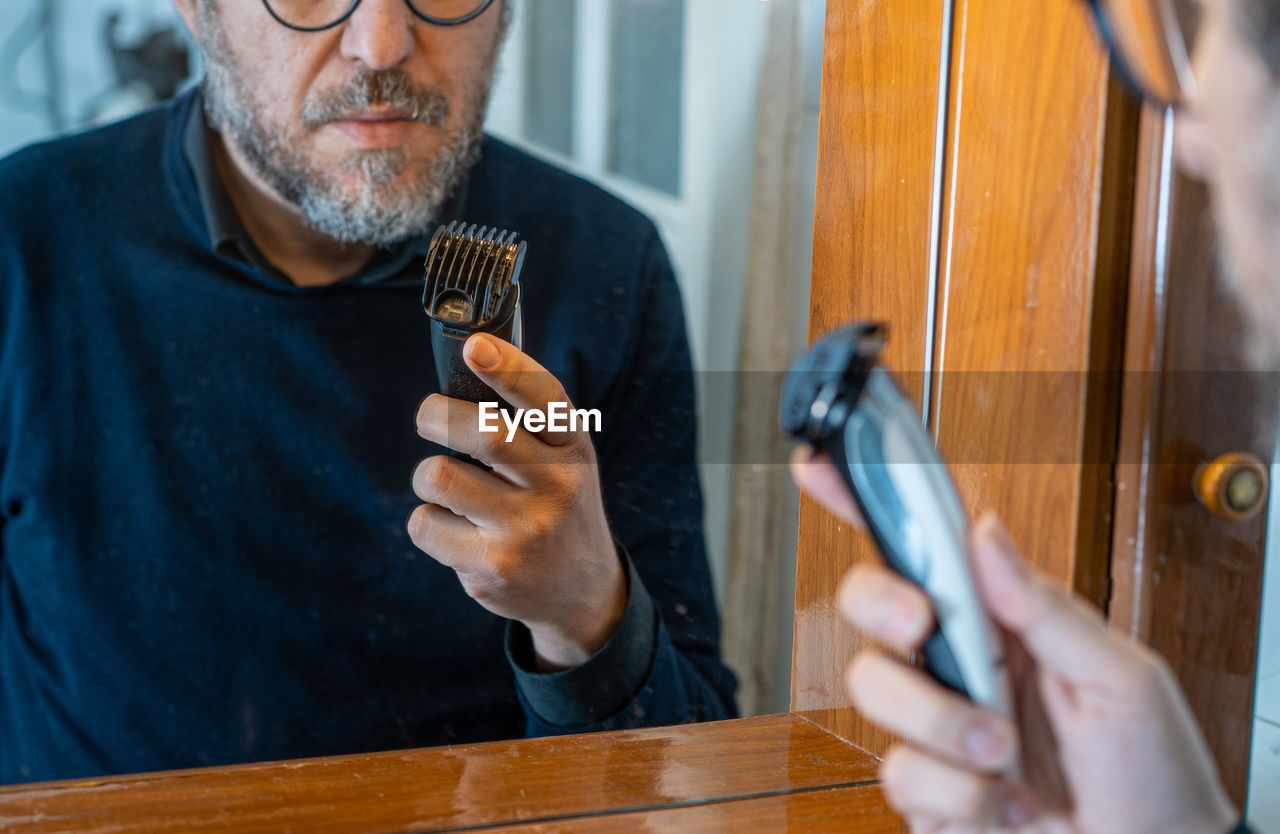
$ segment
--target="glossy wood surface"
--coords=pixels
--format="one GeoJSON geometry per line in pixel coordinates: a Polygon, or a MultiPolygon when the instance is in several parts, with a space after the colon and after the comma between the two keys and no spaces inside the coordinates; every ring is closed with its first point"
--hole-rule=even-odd
{"type": "MultiPolygon", "coordinates": [[[[929,295],[934,162],[944,14],[942,0],[897,0],[888,4],[861,0],[827,0],[810,303],[811,340],[854,318],[887,320],[892,332],[885,358],[896,369],[922,371],[929,337],[925,321],[929,295]]],[[[791,709],[869,751],[881,752],[891,739],[854,714],[842,683],[844,667],[862,642],[841,621],[832,601],[839,578],[855,562],[877,558],[871,539],[848,528],[805,498],[801,507],[797,572],[791,709]]],[[[921,397],[921,375],[915,374],[913,396],[921,397]]]]}
{"type": "Polygon", "coordinates": [[[825,789],[729,802],[641,811],[610,816],[605,820],[598,818],[567,820],[513,827],[515,832],[583,832],[605,830],[612,832],[681,832],[722,831],[743,834],[775,832],[794,832],[802,834],[886,834],[907,831],[902,820],[886,810],[879,789],[871,786],[825,789]]]}
{"type": "Polygon", "coordinates": [[[1112,100],[1107,57],[1095,38],[1084,4],[1071,0],[1013,5],[1001,0],[966,0],[957,3],[942,289],[938,319],[933,429],[970,511],[996,510],[1034,565],[1103,605],[1106,596],[1110,465],[1115,446],[1124,301],[1132,156],[1122,137],[1132,133],[1135,112],[1112,100]]]}
{"type": "MultiPolygon", "coordinates": [[[[1247,452],[1269,462],[1275,433],[1276,374],[1248,374],[1241,313],[1215,268],[1215,242],[1204,188],[1176,176],[1170,180],[1167,242],[1136,226],[1135,243],[1152,251],[1135,261],[1129,319],[1128,377],[1116,509],[1117,526],[1112,565],[1116,593],[1109,613],[1113,624],[1156,648],[1172,665],[1213,752],[1225,784],[1237,803],[1243,802],[1247,779],[1261,585],[1266,528],[1265,514],[1237,523],[1216,518],[1193,498],[1192,481],[1198,465],[1229,452],[1247,452]]],[[[1144,133],[1144,158],[1155,156],[1164,138],[1162,123],[1149,117],[1144,133]]],[[[1140,201],[1155,206],[1157,197],[1139,192],[1140,201]]],[[[1146,191],[1159,190],[1148,174],[1146,191]]]]}
{"type": "Polygon", "coordinates": [[[1131,277],[1125,329],[1126,339],[1119,443],[1117,455],[1112,554],[1112,592],[1107,611],[1110,625],[1144,642],[1151,636],[1147,602],[1153,577],[1148,559],[1156,557],[1150,546],[1154,536],[1156,492],[1152,469],[1159,464],[1155,433],[1163,378],[1158,371],[1162,364],[1167,316],[1167,285],[1163,276],[1168,231],[1165,225],[1168,166],[1173,161],[1165,158],[1165,113],[1148,108],[1142,112],[1136,177],[1131,258],[1131,277]]]}
{"type": "Polygon", "coordinates": [[[11,832],[223,831],[398,832],[486,828],[572,820],[573,830],[612,830],[619,814],[638,824],[647,815],[674,822],[667,809],[677,809],[690,821],[700,814],[747,820],[750,811],[695,811],[702,806],[755,802],[761,813],[817,820],[840,810],[839,790],[850,789],[850,818],[866,817],[866,831],[895,830],[896,821],[877,800],[875,759],[792,714],[707,724],[251,765],[0,787],[0,830],[11,832]]]}

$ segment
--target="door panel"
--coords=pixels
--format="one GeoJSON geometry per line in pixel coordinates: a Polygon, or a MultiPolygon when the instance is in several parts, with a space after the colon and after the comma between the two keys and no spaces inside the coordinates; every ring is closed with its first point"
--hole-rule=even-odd
{"type": "Polygon", "coordinates": [[[970,0],[957,4],[948,180],[936,351],[933,429],[970,511],[997,510],[1034,565],[1102,605],[1106,595],[1110,465],[1114,453],[1128,236],[1135,109],[1109,87],[1106,59],[1078,2],[1050,2],[1014,7],[1000,0],[970,0]]]}
{"type": "Polygon", "coordinates": [[[1170,662],[1206,735],[1232,799],[1242,805],[1247,777],[1266,518],[1265,512],[1247,521],[1230,522],[1215,517],[1196,500],[1191,486],[1198,465],[1227,452],[1244,451],[1268,462],[1276,435],[1274,374],[1246,373],[1244,326],[1237,304],[1215,271],[1215,243],[1205,188],[1171,172],[1166,131],[1172,128],[1161,113],[1144,113],[1142,165],[1131,294],[1120,460],[1117,470],[1116,526],[1112,563],[1115,591],[1108,614],[1114,626],[1152,645],[1170,662]]]}
{"type": "MultiPolygon", "coordinates": [[[[892,3],[869,3],[862,0],[828,0],[824,50],[809,331],[812,339],[853,318],[886,319],[893,330],[886,359],[895,367],[922,370],[930,337],[925,326],[930,280],[938,100],[944,17],[943,0],[896,0],[892,3]]],[[[843,684],[843,669],[861,642],[842,622],[832,604],[837,583],[851,564],[876,557],[872,543],[804,498],[801,504],[792,682],[792,710],[868,750],[880,752],[890,739],[853,712],[843,684]]],[[[912,396],[921,397],[920,375],[912,396]]]]}

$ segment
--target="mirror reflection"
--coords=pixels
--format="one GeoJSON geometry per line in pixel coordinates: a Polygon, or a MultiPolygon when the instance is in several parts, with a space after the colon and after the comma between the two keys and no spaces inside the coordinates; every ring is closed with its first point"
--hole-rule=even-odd
{"type": "Polygon", "coordinates": [[[805,339],[823,3],[665,0],[372,0],[301,4],[284,0],[16,0],[0,11],[0,272],[4,342],[0,350],[0,784],[709,720],[787,710],[797,504],[774,419],[779,375],[805,339]],[[424,300],[424,266],[435,258],[451,296],[424,300]],[[590,432],[554,423],[557,412],[596,414],[590,432]],[[452,220],[462,224],[452,250],[434,232],[452,220]],[[506,407],[491,432],[483,419],[488,402],[506,407]]]}

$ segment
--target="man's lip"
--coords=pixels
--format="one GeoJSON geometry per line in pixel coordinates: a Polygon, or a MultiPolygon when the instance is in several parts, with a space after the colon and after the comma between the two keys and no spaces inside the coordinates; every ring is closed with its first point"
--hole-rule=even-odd
{"type": "Polygon", "coordinates": [[[332,127],[358,147],[368,149],[389,148],[402,146],[409,137],[412,130],[421,123],[405,119],[349,119],[332,123],[332,127]]]}
{"type": "Polygon", "coordinates": [[[403,109],[383,108],[368,108],[365,109],[347,112],[334,119],[335,122],[375,122],[398,121],[415,121],[415,115],[413,111],[403,109]]]}

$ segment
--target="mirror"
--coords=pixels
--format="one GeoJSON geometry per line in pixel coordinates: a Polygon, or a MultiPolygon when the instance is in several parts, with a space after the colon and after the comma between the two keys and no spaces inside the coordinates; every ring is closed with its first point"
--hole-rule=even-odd
{"type": "MultiPolygon", "coordinates": [[[[93,289],[90,329],[49,324],[56,351],[5,358],[22,372],[0,395],[6,422],[0,452],[5,488],[0,614],[0,671],[12,698],[47,697],[31,714],[62,722],[67,751],[31,751],[16,712],[0,720],[0,781],[13,782],[412,746],[485,738],[485,716],[515,709],[513,682],[505,704],[481,703],[445,669],[402,691],[406,713],[377,697],[396,681],[365,678],[363,689],[345,690],[369,645],[399,646],[405,662],[380,668],[408,675],[424,619],[443,648],[511,675],[501,642],[468,640],[471,625],[502,633],[477,603],[462,619],[410,592],[416,569],[459,594],[451,570],[421,567],[397,517],[402,555],[383,564],[354,542],[316,541],[308,533],[309,477],[260,466],[291,443],[332,445],[335,460],[313,460],[314,477],[334,484],[369,394],[337,364],[312,361],[340,350],[358,353],[386,335],[344,330],[342,316],[313,309],[328,336],[306,330],[271,372],[299,409],[350,396],[346,416],[289,432],[236,402],[221,404],[238,418],[234,444],[211,439],[185,396],[188,385],[233,385],[237,364],[276,349],[312,296],[267,292],[260,305],[237,303],[237,294],[189,297],[220,308],[224,318],[188,317],[179,306],[126,309],[110,285],[93,289]],[[168,491],[191,486],[156,479],[175,459],[205,461],[190,477],[216,469],[219,490],[266,496],[296,512],[264,516],[266,505],[193,507],[181,530],[190,552],[177,553],[145,533],[168,491]],[[104,408],[43,435],[44,460],[28,445],[14,397],[45,384],[84,400],[127,389],[129,403],[155,402],[155,411],[104,408]],[[82,343],[118,324],[129,315],[165,336],[110,344],[107,364],[78,376],[58,367],[82,343]],[[273,525],[319,551],[338,545],[350,560],[279,561],[247,558],[273,525]],[[333,721],[318,748],[303,716],[341,698],[369,721],[333,721]],[[215,632],[243,647],[245,664],[212,676],[201,647],[215,632]],[[112,666],[117,647],[148,640],[164,650],[150,665],[112,666]],[[97,680],[91,731],[78,726],[72,687],[97,680]],[[371,610],[361,588],[391,578],[400,583],[393,602],[371,610]],[[431,734],[405,720],[411,701],[439,702],[431,734]],[[218,699],[223,717],[203,725],[183,706],[190,699],[218,699]],[[267,657],[283,671],[278,689],[254,691],[267,657]],[[41,535],[46,522],[77,533],[55,547],[41,535]],[[65,666],[58,645],[79,645],[71,655],[100,668],[65,666]],[[86,475],[112,498],[105,508],[81,479],[86,475]],[[257,315],[276,323],[230,338],[257,315]],[[330,668],[310,663],[317,645],[323,646],[330,668]],[[129,589],[109,599],[93,596],[93,588],[129,589]],[[185,582],[203,589],[194,598],[175,591],[185,582]],[[228,332],[192,323],[225,320],[228,332]],[[55,520],[31,520],[37,506],[55,520]],[[42,489],[62,497],[42,505],[42,489]]],[[[527,0],[515,4],[490,101],[487,130],[518,149],[602,186],[654,220],[679,283],[695,374],[703,519],[712,587],[722,620],[722,654],[739,679],[738,702],[744,715],[787,710],[797,505],[774,415],[780,374],[805,342],[823,13],[823,0],[698,0],[527,0]]],[[[1,156],[65,132],[94,129],[186,92],[198,63],[169,0],[113,0],[109,3],[14,0],[0,10],[1,156]]],[[[117,272],[181,273],[176,260],[147,266],[81,229],[74,248],[94,244],[117,272]]],[[[388,392],[406,424],[424,390],[388,392]]],[[[137,174],[137,194],[162,194],[159,168],[137,174]]],[[[262,15],[258,0],[220,0],[225,14],[262,15]]],[[[403,292],[404,320],[428,326],[417,297],[403,292]]],[[[110,178],[114,163],[106,160],[78,184],[92,202],[94,177],[110,178]]],[[[683,605],[655,587],[664,619],[679,618],[683,605]]],[[[91,206],[108,230],[111,213],[134,210],[126,203],[91,206]]],[[[417,458],[407,454],[396,490],[406,493],[417,458]]],[[[524,322],[535,342],[551,320],[524,322]]],[[[344,488],[373,490],[354,470],[344,488]]],[[[664,514],[663,495],[650,494],[651,514],[664,514]]],[[[333,515],[354,511],[335,501],[333,515]]]]}

